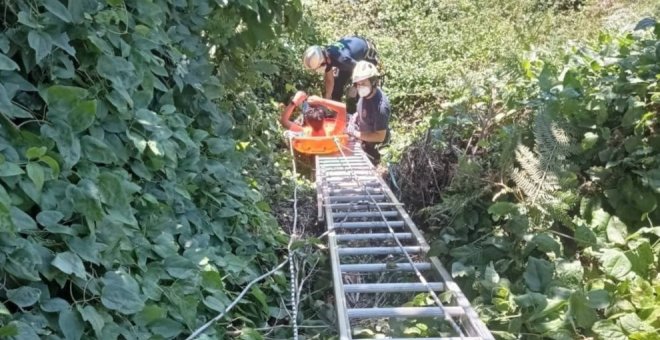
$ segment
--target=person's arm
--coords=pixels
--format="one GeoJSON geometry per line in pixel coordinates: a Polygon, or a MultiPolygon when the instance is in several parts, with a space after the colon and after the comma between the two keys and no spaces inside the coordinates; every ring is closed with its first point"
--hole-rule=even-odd
{"type": "Polygon", "coordinates": [[[384,141],[386,137],[386,130],[377,130],[379,131],[369,132],[364,132],[356,131],[354,134],[355,137],[363,141],[370,142],[380,143],[384,141]]]}
{"type": "Polygon", "coordinates": [[[325,92],[325,96],[323,97],[330,99],[332,96],[333,91],[334,87],[334,73],[331,67],[330,71],[326,71],[324,75],[325,92]]]}
{"type": "Polygon", "coordinates": [[[335,128],[332,134],[335,135],[342,133],[345,128],[346,124],[346,117],[347,113],[346,110],[346,106],[344,103],[328,99],[322,98],[314,95],[307,98],[308,103],[314,105],[319,105],[327,108],[337,113],[335,120],[335,128]]]}
{"type": "Polygon", "coordinates": [[[280,122],[282,126],[286,129],[297,132],[303,131],[303,128],[299,125],[291,121],[290,120],[291,115],[295,109],[301,102],[305,100],[306,96],[306,93],[302,91],[298,91],[292,100],[283,110],[280,117],[280,122]]]}

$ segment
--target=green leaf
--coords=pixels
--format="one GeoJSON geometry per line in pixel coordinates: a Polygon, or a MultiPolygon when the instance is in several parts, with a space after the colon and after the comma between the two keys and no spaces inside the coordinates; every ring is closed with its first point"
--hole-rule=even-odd
{"type": "Polygon", "coordinates": [[[161,307],[157,305],[146,305],[140,312],[135,315],[134,319],[136,324],[141,326],[145,326],[154,321],[160,319],[165,318],[167,314],[167,311],[161,307]]]}
{"type": "Polygon", "coordinates": [[[610,302],[609,295],[608,291],[602,289],[598,289],[587,292],[587,300],[590,307],[597,309],[603,309],[608,307],[610,302]]]}
{"type": "Polygon", "coordinates": [[[175,278],[182,279],[186,279],[191,277],[197,268],[195,264],[190,260],[182,256],[178,255],[174,255],[165,259],[163,263],[168,274],[175,278]]]}
{"type": "Polygon", "coordinates": [[[43,156],[39,158],[39,161],[46,163],[51,169],[52,172],[54,177],[58,177],[60,172],[60,167],[58,162],[51,157],[49,156],[43,156]]]}
{"type": "Polygon", "coordinates": [[[26,152],[26,156],[29,160],[33,160],[43,156],[45,155],[47,151],[47,147],[30,147],[26,152]]]}
{"type": "Polygon", "coordinates": [[[533,257],[530,257],[527,263],[527,267],[523,276],[527,285],[531,289],[529,290],[540,292],[544,291],[548,284],[552,279],[554,269],[552,263],[542,259],[538,259],[533,257]]]}
{"type": "MultiPolygon", "coordinates": [[[[81,151],[80,141],[73,133],[70,126],[61,121],[57,120],[52,123],[52,125],[42,125],[41,132],[44,137],[49,137],[55,140],[58,149],[64,163],[64,167],[67,168],[73,167],[80,159],[81,151]]],[[[57,162],[48,163],[52,168],[57,162]]],[[[49,156],[45,156],[40,159],[44,159],[49,156]]]]}
{"type": "Polygon", "coordinates": [[[602,265],[602,269],[604,273],[618,279],[622,279],[632,270],[632,265],[628,258],[625,255],[625,254],[617,250],[611,249],[605,249],[602,254],[600,258],[602,265]]]}
{"type": "Polygon", "coordinates": [[[28,176],[32,181],[35,185],[36,189],[40,192],[42,189],[44,184],[45,178],[43,167],[37,163],[31,162],[27,164],[26,168],[28,176]]]}
{"type": "Polygon", "coordinates": [[[102,334],[102,331],[105,324],[105,320],[92,305],[86,305],[83,309],[78,305],[77,307],[79,312],[82,317],[82,319],[90,324],[97,335],[102,334]]]}
{"type": "Polygon", "coordinates": [[[642,321],[638,315],[634,313],[627,313],[618,319],[619,324],[626,333],[645,332],[651,332],[655,331],[654,327],[642,321]]]}
{"type": "Polygon", "coordinates": [[[43,3],[47,10],[66,23],[71,23],[72,19],[71,15],[65,6],[58,0],[44,0],[43,3]]]}
{"type": "Polygon", "coordinates": [[[89,135],[86,135],[81,138],[81,143],[83,155],[88,159],[96,163],[106,164],[110,164],[118,160],[117,159],[114,153],[108,146],[105,142],[89,135]]]}
{"type": "Polygon", "coordinates": [[[32,230],[37,229],[37,225],[31,216],[26,213],[20,209],[12,206],[10,209],[10,214],[12,221],[17,229],[20,231],[32,230]]]}
{"type": "Polygon", "coordinates": [[[19,66],[11,59],[4,54],[0,52],[0,70],[11,71],[16,70],[20,70],[19,66]]]}
{"type": "Polygon", "coordinates": [[[73,309],[68,309],[60,312],[59,317],[58,324],[66,340],[78,340],[82,337],[84,329],[84,325],[77,311],[73,309]]]}
{"type": "Polygon", "coordinates": [[[73,274],[81,279],[85,279],[87,275],[82,261],[79,256],[71,252],[67,251],[67,252],[57,254],[51,263],[51,264],[57,268],[61,271],[67,274],[73,274]]]}
{"type": "Polygon", "coordinates": [[[18,22],[31,28],[36,29],[41,29],[43,26],[38,23],[32,16],[32,15],[31,11],[25,12],[27,11],[20,11],[17,16],[18,18],[18,22]]]}
{"type": "Polygon", "coordinates": [[[144,300],[140,293],[140,289],[138,283],[130,276],[122,272],[107,272],[102,280],[103,286],[101,293],[101,302],[105,307],[126,315],[135,314],[144,308],[144,300]]]}
{"type": "Polygon", "coordinates": [[[39,64],[45,57],[51,53],[52,47],[52,41],[50,37],[44,32],[35,30],[31,30],[28,34],[28,43],[31,48],[35,51],[36,61],[39,64]]]}
{"type": "Polygon", "coordinates": [[[8,310],[4,304],[5,303],[0,302],[0,315],[4,315],[11,316],[11,314],[9,310],[8,310]]]}
{"type": "Polygon", "coordinates": [[[27,286],[23,286],[16,289],[6,289],[6,295],[8,300],[20,307],[25,308],[34,305],[38,301],[41,294],[41,290],[31,287],[27,286]]]}
{"type": "Polygon", "coordinates": [[[606,228],[607,234],[609,241],[619,245],[625,244],[627,235],[627,228],[625,224],[616,216],[612,216],[609,221],[606,228]]]}
{"type": "Polygon", "coordinates": [[[90,127],[93,123],[96,117],[97,104],[97,100],[78,101],[69,111],[69,120],[72,129],[74,133],[78,133],[83,131],[90,127]]]}
{"type": "Polygon", "coordinates": [[[18,335],[18,329],[15,324],[11,324],[0,327],[0,337],[4,338],[5,337],[15,336],[18,335]]]}
{"type": "Polygon", "coordinates": [[[160,319],[152,322],[149,328],[156,334],[158,334],[163,337],[170,339],[175,338],[182,332],[184,328],[182,324],[176,321],[166,318],[168,319],[160,319]]]}
{"type": "Polygon", "coordinates": [[[126,207],[129,203],[129,199],[123,187],[123,180],[118,176],[109,172],[103,172],[98,179],[98,187],[100,191],[103,203],[113,207],[126,207]]]}
{"type": "Polygon", "coordinates": [[[608,320],[602,320],[595,323],[592,328],[592,331],[599,335],[601,339],[614,340],[626,340],[628,339],[621,327],[608,320]]]}
{"type": "Polygon", "coordinates": [[[576,227],[575,234],[575,238],[578,243],[584,247],[592,247],[597,245],[597,240],[596,236],[593,231],[589,228],[581,224],[576,227]]]}
{"type": "Polygon", "coordinates": [[[74,210],[93,220],[100,220],[104,214],[101,204],[99,188],[94,183],[87,179],[84,179],[79,182],[77,186],[69,186],[66,190],[66,197],[70,199],[73,203],[74,210]]]}
{"type": "Polygon", "coordinates": [[[38,223],[46,227],[48,227],[56,225],[64,216],[61,212],[52,210],[47,210],[49,211],[41,211],[41,212],[37,214],[36,219],[38,223]]]}
{"type": "Polygon", "coordinates": [[[41,307],[42,310],[46,312],[52,312],[50,313],[60,312],[71,308],[70,304],[65,300],[61,298],[57,297],[44,301],[40,303],[41,307]]]}
{"type": "Polygon", "coordinates": [[[571,315],[576,322],[579,327],[586,329],[590,329],[595,322],[599,319],[596,313],[588,304],[588,302],[583,292],[579,291],[576,291],[571,295],[569,303],[571,315]]]}
{"type": "Polygon", "coordinates": [[[19,165],[14,163],[8,162],[4,162],[0,164],[0,177],[8,177],[13,176],[22,175],[24,172],[19,165]]]}

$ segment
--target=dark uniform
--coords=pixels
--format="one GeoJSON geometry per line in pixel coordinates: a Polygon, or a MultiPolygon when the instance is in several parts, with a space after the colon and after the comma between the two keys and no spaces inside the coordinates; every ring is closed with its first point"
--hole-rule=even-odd
{"type": "Polygon", "coordinates": [[[368,142],[362,141],[362,148],[369,157],[374,165],[378,164],[381,156],[378,150],[381,145],[388,143],[390,136],[389,126],[390,106],[387,96],[378,87],[375,94],[370,98],[359,98],[357,105],[357,113],[356,122],[357,130],[361,132],[374,132],[382,130],[387,130],[385,139],[382,143],[368,142]]]}
{"type": "Polygon", "coordinates": [[[378,59],[376,49],[370,42],[363,38],[352,36],[342,38],[337,42],[326,47],[326,51],[330,61],[327,65],[325,71],[328,72],[335,66],[338,70],[334,80],[334,86],[331,99],[337,101],[342,101],[344,90],[352,75],[353,70],[357,62],[363,60],[368,61],[378,66],[378,59]]]}

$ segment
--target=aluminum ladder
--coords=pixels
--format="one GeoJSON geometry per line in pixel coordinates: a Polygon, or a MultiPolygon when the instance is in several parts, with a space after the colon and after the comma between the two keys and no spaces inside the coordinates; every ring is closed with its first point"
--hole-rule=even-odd
{"type": "Polygon", "coordinates": [[[351,142],[339,156],[317,156],[315,160],[318,213],[319,220],[326,220],[339,336],[340,340],[353,339],[353,329],[361,322],[381,322],[389,317],[398,322],[423,318],[424,322],[451,323],[455,328],[444,328],[457,333],[446,337],[421,337],[405,339],[494,339],[456,283],[437,257],[426,255],[430,247],[405,210],[358,145],[351,142]],[[428,292],[429,288],[440,295],[450,294],[450,303],[430,304],[419,307],[400,307],[417,294],[428,292]],[[408,259],[413,259],[414,267],[424,276],[423,280],[410,274],[415,270],[408,259]]]}

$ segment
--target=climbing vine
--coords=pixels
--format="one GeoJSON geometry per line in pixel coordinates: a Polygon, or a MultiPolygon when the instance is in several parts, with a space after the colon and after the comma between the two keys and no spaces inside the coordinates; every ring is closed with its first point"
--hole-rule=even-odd
{"type": "MultiPolygon", "coordinates": [[[[264,118],[272,113],[247,104],[248,100],[268,102],[268,85],[261,77],[279,71],[260,57],[266,42],[275,47],[274,38],[295,26],[301,14],[299,1],[251,1],[7,0],[0,4],[0,206],[0,335],[23,339],[38,339],[44,337],[118,339],[174,338],[184,336],[225,309],[247,283],[283,260],[279,250],[287,243],[259,190],[264,179],[243,171],[263,156],[255,145],[270,142],[268,134],[250,136],[251,128],[235,129],[235,124],[246,121],[245,112],[264,118]]],[[[252,288],[231,314],[206,333],[214,339],[237,335],[244,339],[261,338],[256,328],[264,328],[285,318],[281,296],[287,288],[285,275],[279,273],[252,288]]]]}

